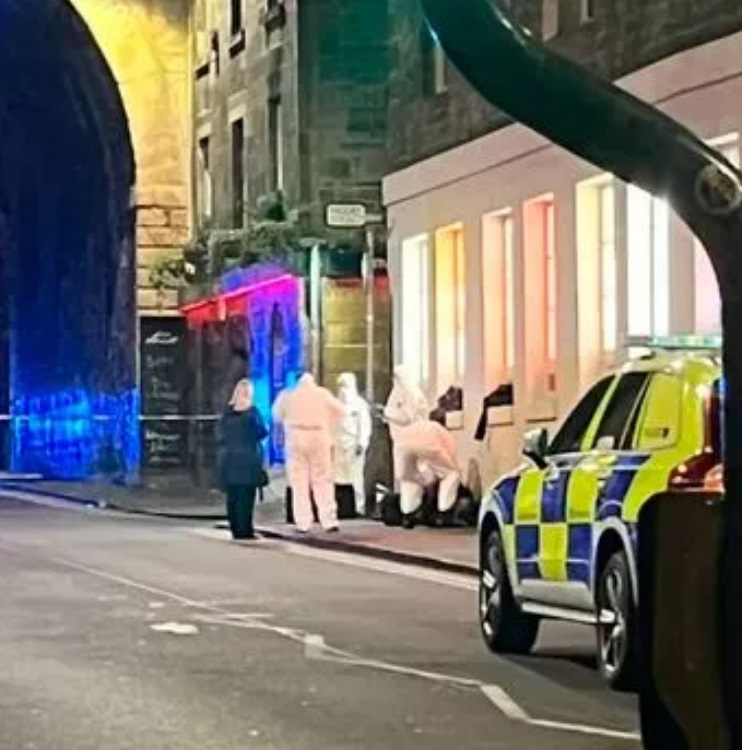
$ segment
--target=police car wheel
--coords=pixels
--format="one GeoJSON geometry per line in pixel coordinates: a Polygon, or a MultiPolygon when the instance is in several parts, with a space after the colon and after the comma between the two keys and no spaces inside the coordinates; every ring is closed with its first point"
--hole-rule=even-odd
{"type": "Polygon", "coordinates": [[[480,574],[479,601],[479,619],[482,636],[489,649],[496,653],[527,654],[532,648],[538,635],[539,619],[522,612],[514,597],[508,575],[503,544],[499,533],[493,532],[486,540],[480,574]]]}
{"type": "Polygon", "coordinates": [[[636,616],[628,561],[624,551],[616,553],[609,559],[601,573],[597,590],[596,601],[599,620],[597,628],[598,664],[600,672],[609,685],[617,690],[631,690],[635,684],[636,652],[636,616]]]}

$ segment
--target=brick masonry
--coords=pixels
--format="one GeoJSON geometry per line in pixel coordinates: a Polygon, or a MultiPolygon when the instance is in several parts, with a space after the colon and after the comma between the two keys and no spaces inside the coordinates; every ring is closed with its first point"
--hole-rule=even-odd
{"type": "MultiPolygon", "coordinates": [[[[578,0],[556,0],[558,7],[558,33],[547,42],[553,48],[608,78],[614,79],[684,49],[704,43],[742,28],[742,3],[734,0],[594,0],[595,18],[587,23],[581,23],[578,0]]],[[[449,70],[447,91],[441,94],[426,93],[426,77],[429,73],[429,37],[426,30],[419,0],[389,0],[392,60],[389,87],[389,157],[391,169],[398,169],[483,135],[509,123],[507,116],[491,107],[454,71],[449,70]]],[[[540,37],[542,28],[544,0],[510,0],[515,17],[540,37]]]]}

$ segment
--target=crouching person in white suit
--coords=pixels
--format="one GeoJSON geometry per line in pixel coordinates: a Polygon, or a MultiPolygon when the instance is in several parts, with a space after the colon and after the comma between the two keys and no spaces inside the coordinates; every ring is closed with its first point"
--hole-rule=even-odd
{"type": "Polygon", "coordinates": [[[344,408],[344,414],[337,433],[335,443],[335,485],[349,485],[353,487],[356,512],[360,515],[365,514],[365,489],[364,474],[367,452],[370,444],[372,429],[370,410],[367,403],[358,392],[356,375],[350,373],[342,373],[338,378],[338,397],[344,408]]]}
{"type": "Polygon", "coordinates": [[[421,506],[425,489],[436,481],[440,482],[438,492],[438,509],[442,514],[450,511],[455,505],[461,483],[461,471],[457,461],[455,440],[452,434],[441,425],[429,419],[429,407],[422,391],[409,377],[404,367],[398,366],[394,373],[394,386],[386,405],[384,415],[389,424],[394,450],[394,462],[395,476],[400,484],[400,502],[404,526],[410,528],[414,525],[413,516],[421,506]]]}

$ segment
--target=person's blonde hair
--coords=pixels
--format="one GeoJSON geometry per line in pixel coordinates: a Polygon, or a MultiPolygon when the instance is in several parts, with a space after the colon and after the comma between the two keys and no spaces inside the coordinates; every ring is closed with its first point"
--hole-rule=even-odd
{"type": "Polygon", "coordinates": [[[228,406],[234,409],[238,408],[238,401],[243,390],[246,392],[246,403],[243,405],[245,410],[253,406],[254,390],[252,382],[246,378],[242,378],[235,386],[228,404],[228,406]]]}

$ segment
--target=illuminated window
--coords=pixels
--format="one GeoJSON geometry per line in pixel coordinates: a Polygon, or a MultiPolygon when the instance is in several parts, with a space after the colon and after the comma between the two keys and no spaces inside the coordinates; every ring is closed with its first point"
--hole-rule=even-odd
{"type": "Polygon", "coordinates": [[[514,228],[512,212],[508,210],[485,216],[483,220],[482,286],[484,313],[484,347],[485,381],[488,389],[493,389],[503,384],[512,383],[515,364],[515,285],[514,228]]]}
{"type": "Polygon", "coordinates": [[[435,291],[436,384],[436,389],[442,392],[452,385],[462,385],[465,365],[465,326],[466,306],[464,233],[462,225],[455,225],[437,231],[435,239],[435,291]]]}
{"type": "MultiPolygon", "coordinates": [[[[717,279],[707,253],[700,243],[696,238],[695,248],[695,331],[700,334],[716,334],[721,332],[721,302],[717,279]]],[[[710,142],[711,146],[717,149],[730,163],[739,168],[740,164],[739,141],[737,134],[733,134],[710,142]]]]}
{"type": "Polygon", "coordinates": [[[402,361],[418,382],[426,386],[429,380],[430,310],[430,249],[427,234],[403,241],[401,253],[401,292],[400,296],[402,361]]]}
{"type": "Polygon", "coordinates": [[[666,201],[653,197],[636,186],[629,186],[627,195],[628,209],[628,332],[630,336],[668,335],[669,331],[669,208],[666,201]]]}
{"type": "Polygon", "coordinates": [[[526,329],[527,369],[529,388],[535,396],[556,391],[556,364],[558,344],[558,312],[557,259],[555,225],[555,212],[553,198],[549,196],[527,202],[524,206],[524,262],[526,277],[526,329]]]}
{"type": "Polygon", "coordinates": [[[615,184],[611,181],[602,184],[597,187],[598,197],[598,234],[600,265],[601,327],[601,341],[602,351],[607,354],[615,353],[617,346],[617,266],[615,232],[615,184]]]}

